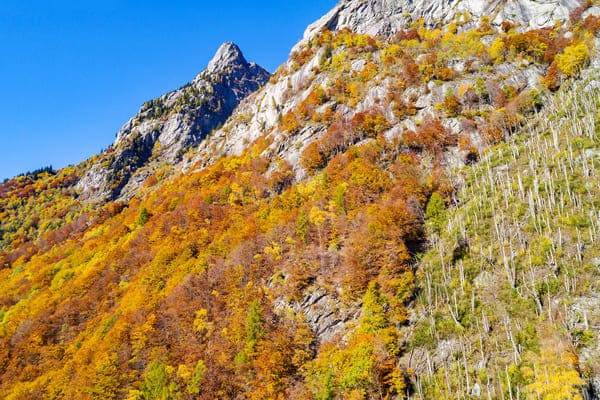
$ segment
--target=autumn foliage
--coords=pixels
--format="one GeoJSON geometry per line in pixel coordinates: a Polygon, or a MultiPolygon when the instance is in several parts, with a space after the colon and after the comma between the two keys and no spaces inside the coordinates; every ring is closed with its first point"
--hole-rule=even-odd
{"type": "Polygon", "coordinates": [[[429,117],[414,131],[408,131],[404,133],[404,142],[409,146],[420,150],[424,150],[434,154],[439,154],[443,151],[445,147],[457,144],[457,138],[449,129],[445,127],[439,119],[431,117],[429,117]]]}
{"type": "MultiPolygon", "coordinates": [[[[447,150],[457,148],[469,163],[477,160],[481,146],[499,142],[522,123],[524,115],[538,106],[536,94],[474,72],[474,65],[492,69],[500,63],[525,60],[549,67],[545,81],[552,90],[587,64],[591,53],[586,34],[599,28],[598,20],[587,18],[571,40],[558,27],[518,33],[510,23],[498,29],[485,19],[472,30],[454,24],[446,28],[428,28],[420,20],[388,41],[343,29],[337,32],[322,31],[292,55],[291,69],[300,67],[321,53],[318,70],[327,74],[327,79],[302,83],[297,103],[278,114],[277,124],[238,155],[223,156],[208,166],[169,176],[150,175],[141,194],[128,201],[93,206],[80,200],[74,186],[86,165],[9,180],[0,186],[0,397],[13,400],[76,398],[107,399],[325,399],[404,398],[410,386],[409,373],[397,363],[404,350],[401,330],[409,318],[407,307],[416,295],[415,263],[427,242],[426,231],[441,232],[445,227],[445,209],[455,188],[443,169],[447,150]],[[325,299],[355,312],[343,329],[326,338],[303,308],[308,296],[322,292],[325,299]],[[433,95],[437,88],[474,73],[479,77],[439,96],[430,109],[418,104],[419,96],[433,95]],[[454,119],[464,132],[458,136],[444,117],[454,119]],[[369,92],[374,83],[381,84],[377,95],[369,92]],[[291,150],[285,155],[277,151],[282,144],[291,150]],[[488,46],[481,38],[497,35],[488,46]]],[[[574,375],[574,362],[556,361],[557,354],[549,350],[527,360],[531,366],[547,365],[559,375],[546,388],[538,368],[531,372],[526,391],[539,397],[547,393],[571,393],[581,385],[574,375]]]]}

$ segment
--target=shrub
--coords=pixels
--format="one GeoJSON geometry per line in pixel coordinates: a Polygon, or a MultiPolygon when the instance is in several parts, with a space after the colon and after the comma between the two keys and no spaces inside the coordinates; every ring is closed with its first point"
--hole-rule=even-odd
{"type": "Polygon", "coordinates": [[[437,67],[433,69],[433,77],[440,80],[445,81],[449,81],[453,80],[456,76],[456,72],[452,69],[448,67],[444,66],[442,67],[437,67]]]}
{"type": "Polygon", "coordinates": [[[177,385],[171,381],[169,370],[170,368],[159,362],[153,361],[148,367],[144,375],[144,380],[141,389],[139,399],[144,400],[149,400],[168,399],[175,398],[180,395],[177,385]]]}
{"type": "Polygon", "coordinates": [[[341,72],[345,71],[350,68],[349,67],[348,59],[346,51],[341,51],[332,56],[331,67],[336,71],[341,72]]]}
{"type": "Polygon", "coordinates": [[[420,69],[418,65],[411,56],[405,56],[402,60],[402,78],[408,86],[413,85],[420,83],[421,77],[420,69]]]}
{"type": "Polygon", "coordinates": [[[245,342],[244,349],[240,352],[236,358],[236,361],[240,362],[244,362],[254,355],[258,341],[264,335],[262,311],[261,306],[257,299],[250,303],[246,317],[245,330],[245,342]]]}
{"type": "Polygon", "coordinates": [[[446,206],[443,198],[438,192],[434,192],[431,196],[427,205],[425,213],[425,219],[428,224],[434,231],[439,233],[443,227],[446,217],[446,206]]]}
{"type": "Polygon", "coordinates": [[[299,121],[294,112],[290,111],[289,112],[285,114],[282,118],[281,123],[281,127],[283,131],[288,133],[292,135],[297,133],[299,129],[300,125],[299,121]]]}
{"type": "Polygon", "coordinates": [[[513,53],[522,55],[533,59],[537,61],[543,61],[546,50],[550,47],[556,34],[552,29],[547,28],[528,31],[523,33],[508,34],[507,39],[507,46],[513,53]]]}
{"type": "Polygon", "coordinates": [[[137,219],[137,223],[139,226],[143,226],[147,223],[150,218],[151,214],[149,212],[146,208],[142,208],[139,214],[137,219]]]}
{"type": "Polygon", "coordinates": [[[345,94],[347,97],[347,103],[352,107],[356,106],[360,100],[361,94],[361,87],[359,83],[358,82],[350,81],[352,82],[348,82],[345,88],[345,94]]]}
{"type": "Polygon", "coordinates": [[[312,90],[306,98],[302,101],[298,107],[298,113],[301,117],[305,119],[312,115],[317,107],[325,103],[328,99],[324,89],[320,86],[318,86],[312,90]]]}
{"type": "Polygon", "coordinates": [[[304,150],[301,155],[300,161],[302,166],[308,173],[312,173],[319,169],[324,168],[326,161],[326,156],[322,153],[318,142],[315,141],[309,144],[304,150]]]}
{"type": "Polygon", "coordinates": [[[466,31],[456,34],[449,30],[442,38],[439,56],[443,59],[479,57],[485,53],[485,47],[481,40],[481,33],[473,30],[466,31]]]}
{"type": "Polygon", "coordinates": [[[579,6],[572,10],[569,16],[570,21],[573,25],[574,24],[580,21],[583,13],[589,8],[590,8],[593,4],[591,0],[584,0],[579,6]]]}
{"type": "Polygon", "coordinates": [[[387,320],[385,310],[385,302],[381,295],[379,287],[375,281],[371,281],[363,298],[362,308],[359,320],[359,328],[360,332],[369,333],[375,333],[389,326],[389,322],[387,320]]]}
{"type": "Polygon", "coordinates": [[[512,30],[515,26],[515,24],[509,21],[506,21],[506,20],[501,23],[501,28],[503,32],[507,33],[512,30]]]}
{"type": "Polygon", "coordinates": [[[600,17],[592,15],[590,15],[586,17],[587,18],[583,21],[582,26],[583,28],[594,35],[600,30],[600,17]]]}
{"type": "Polygon", "coordinates": [[[512,130],[517,126],[521,119],[519,115],[514,112],[516,111],[512,108],[502,108],[491,113],[487,121],[482,128],[483,137],[491,144],[497,143],[504,139],[505,133],[512,130]]]}
{"type": "Polygon", "coordinates": [[[473,106],[481,100],[475,90],[471,87],[469,87],[465,89],[465,90],[461,95],[459,90],[459,95],[461,98],[461,104],[465,105],[466,106],[473,106]]]}
{"type": "Polygon", "coordinates": [[[330,97],[335,99],[337,103],[347,104],[351,107],[353,107],[360,101],[362,89],[360,83],[356,81],[349,81],[340,77],[336,78],[329,88],[329,92],[328,94],[330,97]]]}
{"type": "Polygon", "coordinates": [[[488,97],[492,105],[496,108],[500,108],[505,106],[507,102],[506,94],[505,93],[496,81],[491,80],[485,83],[486,88],[485,90],[488,97]]]}
{"type": "Polygon", "coordinates": [[[543,338],[543,345],[539,352],[525,352],[525,361],[520,368],[521,375],[527,377],[526,385],[524,389],[525,398],[554,399],[582,399],[580,394],[585,384],[578,371],[578,360],[577,355],[573,354],[570,348],[554,339],[549,339],[543,338]]]}
{"type": "Polygon", "coordinates": [[[418,65],[420,75],[422,76],[423,80],[427,82],[433,78],[434,73],[434,69],[437,62],[437,55],[434,53],[428,53],[421,59],[418,65]]]}
{"type": "Polygon", "coordinates": [[[378,71],[377,66],[376,64],[372,62],[368,62],[360,73],[359,75],[362,82],[367,82],[371,80],[377,75],[378,71]]]}
{"type": "Polygon", "coordinates": [[[113,400],[118,398],[120,382],[118,364],[118,360],[116,355],[108,356],[104,354],[102,360],[97,365],[94,372],[94,384],[91,388],[87,388],[86,391],[92,400],[113,400]]]}
{"type": "Polygon", "coordinates": [[[504,60],[505,46],[504,41],[500,36],[493,41],[488,49],[488,53],[490,57],[495,63],[499,63],[504,60]]]}
{"type": "Polygon", "coordinates": [[[559,82],[560,79],[559,74],[559,70],[554,62],[548,69],[545,76],[541,78],[541,83],[550,90],[554,91],[558,89],[560,85],[559,82]]]}
{"type": "Polygon", "coordinates": [[[390,125],[388,121],[384,115],[377,111],[371,111],[369,112],[364,112],[358,113],[353,117],[352,122],[352,127],[356,130],[362,133],[364,136],[372,138],[376,137],[383,132],[388,129],[390,125]]]}
{"type": "Polygon", "coordinates": [[[538,107],[543,106],[543,100],[540,96],[540,92],[534,88],[529,90],[525,90],[518,94],[511,100],[507,106],[508,110],[514,109],[516,113],[524,114],[532,111],[538,107]]]}
{"type": "Polygon", "coordinates": [[[290,164],[285,160],[281,159],[276,162],[277,168],[278,169],[274,170],[269,179],[268,183],[272,190],[276,192],[276,193],[280,193],[292,183],[294,178],[294,173],[292,168],[290,164]]]}
{"type": "Polygon", "coordinates": [[[456,117],[461,111],[461,105],[457,97],[453,94],[449,94],[445,96],[443,101],[442,106],[448,117],[456,117]]]}
{"type": "Polygon", "coordinates": [[[307,46],[298,51],[292,53],[291,58],[297,67],[298,67],[303,65],[311,59],[314,53],[312,49],[313,48],[311,48],[307,46]]]}
{"type": "Polygon", "coordinates": [[[359,138],[358,134],[353,127],[352,127],[345,121],[337,121],[330,126],[320,142],[320,151],[327,158],[334,153],[345,150],[349,145],[356,142],[359,138]]]}
{"type": "Polygon", "coordinates": [[[397,44],[392,44],[382,50],[381,55],[381,59],[384,65],[391,65],[397,62],[398,59],[403,53],[401,46],[397,44]]]}
{"type": "Polygon", "coordinates": [[[579,42],[565,48],[561,54],[557,55],[555,59],[557,68],[565,75],[568,77],[575,75],[585,64],[589,60],[590,54],[588,46],[583,42],[579,42]]]}
{"type": "Polygon", "coordinates": [[[377,42],[375,38],[367,34],[359,34],[352,32],[349,28],[345,28],[337,32],[333,41],[334,47],[344,46],[348,48],[363,48],[367,50],[377,48],[377,42]]]}
{"type": "Polygon", "coordinates": [[[491,25],[491,21],[489,17],[488,16],[484,16],[482,17],[481,17],[479,26],[478,26],[477,30],[482,33],[488,33],[493,32],[493,29],[491,25]]]}
{"type": "Polygon", "coordinates": [[[473,144],[469,136],[462,134],[458,139],[458,144],[459,150],[463,151],[467,153],[465,159],[466,163],[477,161],[478,157],[478,153],[477,149],[473,144]]]}
{"type": "Polygon", "coordinates": [[[405,100],[402,96],[404,89],[403,81],[399,81],[388,87],[388,93],[386,97],[387,101],[391,104],[394,115],[399,118],[402,118],[408,115],[416,115],[416,109],[413,101],[409,100],[405,100]]]}
{"type": "Polygon", "coordinates": [[[441,122],[438,118],[431,117],[427,117],[423,123],[418,127],[416,131],[407,131],[404,135],[404,140],[407,145],[411,147],[428,151],[434,153],[439,153],[446,147],[450,145],[456,144],[456,138],[441,122]]]}
{"type": "Polygon", "coordinates": [[[314,38],[314,40],[318,46],[325,46],[330,45],[332,44],[334,35],[332,31],[326,28],[324,28],[319,34],[319,35],[314,38]]]}
{"type": "Polygon", "coordinates": [[[398,41],[404,41],[415,40],[420,41],[421,39],[417,30],[413,28],[410,28],[412,29],[398,31],[396,35],[395,36],[395,40],[398,41]]]}
{"type": "Polygon", "coordinates": [[[187,386],[187,391],[189,394],[196,395],[200,393],[201,386],[205,376],[207,370],[206,366],[202,360],[197,362],[197,363],[194,369],[193,373],[187,386]]]}

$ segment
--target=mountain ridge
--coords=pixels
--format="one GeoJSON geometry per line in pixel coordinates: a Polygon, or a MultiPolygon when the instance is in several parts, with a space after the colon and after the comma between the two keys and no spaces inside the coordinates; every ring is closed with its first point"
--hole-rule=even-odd
{"type": "Polygon", "coordinates": [[[304,35],[304,42],[321,29],[326,28],[334,31],[346,27],[358,33],[367,33],[373,35],[389,36],[397,33],[399,29],[406,29],[412,21],[422,17],[427,25],[434,26],[440,24],[446,24],[457,18],[463,16],[477,20],[485,16],[489,18],[492,24],[499,25],[504,21],[510,21],[519,25],[524,29],[541,28],[549,26],[558,21],[564,22],[568,20],[571,12],[582,4],[578,1],[570,0],[557,2],[553,1],[511,0],[486,1],[482,0],[447,0],[430,2],[422,1],[390,0],[341,0],[339,4],[323,17],[308,27],[304,35]]]}
{"type": "MultiPolygon", "coordinates": [[[[185,97],[186,85],[170,102],[169,94],[147,105],[126,126],[112,150],[75,167],[16,178],[0,186],[0,396],[9,400],[66,399],[138,400],[157,399],[257,399],[326,400],[351,399],[597,399],[598,393],[597,267],[598,247],[598,110],[600,19],[595,4],[552,3],[562,21],[542,28],[529,26],[530,19],[505,20],[458,14],[438,25],[419,17],[445,10],[450,2],[414,3],[415,16],[404,15],[404,1],[344,0],[294,47],[289,58],[263,85],[240,100],[226,121],[190,144],[183,155],[155,145],[147,158],[113,182],[127,182],[111,197],[90,201],[75,185],[111,169],[118,154],[127,169],[138,147],[147,151],[160,135],[146,129],[148,143],[136,147],[136,129],[196,110],[196,95],[185,97]],[[364,32],[369,26],[384,30],[379,36],[364,32]]],[[[218,64],[248,68],[233,45],[225,44],[215,55],[218,64]]],[[[519,2],[484,2],[490,9],[519,2]]],[[[199,83],[210,85],[213,74],[200,75],[199,83]]],[[[547,2],[538,2],[545,15],[547,2]]]]}
{"type": "Polygon", "coordinates": [[[93,201],[102,201],[120,198],[130,199],[154,168],[151,164],[176,163],[189,148],[198,143],[211,131],[225,122],[239,102],[266,82],[270,74],[259,66],[246,60],[238,46],[230,42],[225,42],[219,48],[205,70],[198,74],[191,82],[176,90],[145,103],[137,114],[128,121],[118,132],[114,143],[100,162],[95,164],[78,184],[78,188],[84,198],[93,201]],[[156,158],[156,163],[149,162],[151,158],[156,158]]]}

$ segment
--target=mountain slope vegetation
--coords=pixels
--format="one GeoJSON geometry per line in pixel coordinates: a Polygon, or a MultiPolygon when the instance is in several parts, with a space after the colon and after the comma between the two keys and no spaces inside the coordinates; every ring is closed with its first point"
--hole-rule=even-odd
{"type": "MultiPolygon", "coordinates": [[[[149,159],[152,165],[99,174],[117,182],[127,174],[129,195],[116,200],[88,202],[85,186],[111,158],[108,151],[78,166],[7,180],[0,189],[0,399],[393,399],[412,398],[575,399],[598,396],[598,213],[598,73],[594,68],[600,19],[587,2],[560,23],[534,28],[529,21],[497,20],[460,11],[442,25],[423,17],[400,23],[398,30],[364,33],[360,27],[323,25],[294,48],[289,60],[260,88],[243,99],[226,123],[184,145],[175,158],[163,159],[160,145],[149,159]]],[[[157,118],[168,137],[185,138],[191,131],[166,128],[169,118],[198,109],[196,96],[185,104],[185,88],[178,108],[166,117],[154,115],[155,101],[143,108],[144,117],[157,118]]],[[[137,140],[116,140],[120,154],[131,155],[137,140]]],[[[227,43],[220,54],[243,58],[235,46],[227,43]]],[[[146,133],[155,148],[158,136],[151,128],[146,133]]]]}
{"type": "Polygon", "coordinates": [[[447,210],[439,208],[428,221],[432,246],[420,263],[417,281],[421,284],[414,311],[416,322],[410,338],[412,368],[422,373],[418,387],[422,398],[464,398],[476,390],[482,397],[547,398],[574,398],[592,377],[598,377],[599,358],[597,329],[600,274],[598,231],[598,190],[599,96],[598,89],[584,81],[564,89],[547,102],[542,112],[531,119],[514,138],[491,149],[479,165],[464,170],[464,184],[457,196],[458,205],[447,210]]]}

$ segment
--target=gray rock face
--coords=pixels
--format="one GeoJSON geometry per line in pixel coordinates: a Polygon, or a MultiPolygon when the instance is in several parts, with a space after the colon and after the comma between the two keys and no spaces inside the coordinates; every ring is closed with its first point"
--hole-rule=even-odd
{"type": "MultiPolygon", "coordinates": [[[[520,24],[522,29],[552,25],[556,21],[567,20],[571,11],[580,5],[578,0],[364,0],[342,0],[327,14],[307,28],[303,39],[292,49],[292,53],[302,50],[307,44],[308,40],[324,28],[335,30],[348,28],[355,32],[375,35],[390,36],[403,29],[408,29],[411,22],[422,16],[428,25],[443,24],[460,16],[465,19],[468,14],[472,22],[466,24],[467,27],[477,24],[481,16],[488,16],[495,25],[507,20],[520,24]]],[[[274,140],[270,156],[282,158],[291,164],[298,179],[303,176],[298,162],[300,153],[308,142],[323,133],[316,129],[307,129],[296,135],[293,142],[288,142],[278,128],[280,118],[299,104],[309,93],[306,87],[306,81],[326,86],[330,83],[326,75],[317,73],[323,53],[319,52],[299,68],[295,68],[291,59],[282,66],[289,73],[284,77],[269,83],[241,103],[236,112],[225,124],[197,147],[196,152],[184,166],[185,171],[196,165],[203,167],[216,161],[220,156],[239,154],[251,143],[263,134],[274,140]]],[[[520,88],[524,86],[537,87],[541,71],[534,67],[521,73],[505,84],[517,84],[520,88]]],[[[420,91],[415,94],[416,106],[419,110],[417,119],[431,113],[434,103],[441,100],[420,91]]],[[[385,85],[376,88],[374,83],[363,104],[358,105],[357,109],[367,108],[385,92],[385,85]]],[[[351,68],[360,69],[362,61],[355,61],[351,68]]],[[[408,118],[405,122],[408,130],[413,122],[408,118]]],[[[512,68],[510,75],[515,74],[516,69],[512,68]]],[[[457,64],[457,70],[465,67],[457,64]]]]}
{"type": "MultiPolygon", "coordinates": [[[[327,76],[317,73],[323,53],[315,54],[311,60],[299,68],[295,68],[291,59],[283,67],[290,73],[279,80],[265,84],[269,76],[262,68],[247,62],[235,44],[226,43],[219,49],[205,71],[198,75],[190,84],[145,104],[137,115],[127,122],[119,132],[111,152],[89,171],[79,185],[84,197],[92,199],[130,198],[159,163],[181,164],[183,170],[209,165],[224,155],[240,154],[248,145],[262,135],[267,135],[274,140],[270,150],[273,157],[281,157],[292,165],[298,178],[303,175],[298,160],[304,144],[323,133],[317,129],[307,129],[295,137],[293,142],[287,140],[278,127],[281,116],[295,108],[309,93],[306,82],[328,86],[327,76]],[[192,147],[195,151],[187,157],[181,157],[192,147]]],[[[403,29],[407,29],[412,21],[422,17],[428,25],[444,24],[458,17],[471,20],[470,25],[476,24],[483,15],[497,25],[506,19],[518,24],[524,29],[546,26],[568,19],[571,11],[579,6],[579,0],[341,0],[337,6],[307,29],[304,40],[300,41],[291,52],[301,49],[308,39],[325,27],[334,30],[348,28],[356,32],[374,35],[390,36],[403,29]]],[[[533,68],[516,75],[511,71],[513,82],[506,82],[520,86],[536,86],[541,72],[533,68]]],[[[439,102],[436,96],[418,92],[416,97],[419,119],[430,112],[435,102],[439,102]]],[[[360,109],[370,105],[384,94],[385,84],[371,89],[360,109]]],[[[358,61],[352,68],[360,68],[358,61]]]]}
{"type": "Polygon", "coordinates": [[[220,47],[206,69],[202,72],[190,83],[177,90],[145,103],[137,114],[126,123],[117,134],[115,143],[104,156],[101,162],[91,168],[78,185],[84,198],[92,200],[101,200],[130,197],[149,174],[152,164],[167,163],[176,164],[188,149],[203,140],[206,135],[223,124],[241,101],[264,84],[270,76],[268,72],[256,64],[248,62],[235,44],[227,42],[220,47]]]}
{"type": "Polygon", "coordinates": [[[580,2],[575,0],[424,0],[342,0],[335,8],[308,28],[305,33],[306,40],[324,28],[335,30],[347,27],[355,32],[376,35],[389,36],[401,29],[406,29],[410,22],[422,17],[427,25],[434,25],[451,21],[461,14],[466,12],[476,20],[483,16],[488,16],[492,22],[498,24],[505,20],[520,24],[524,28],[535,28],[553,25],[556,20],[564,21],[569,18],[570,11],[579,6],[580,2]]]}
{"type": "MultiPolygon", "coordinates": [[[[188,164],[186,168],[198,163],[202,166],[209,165],[224,155],[241,154],[245,148],[263,134],[269,134],[271,139],[275,140],[273,147],[281,147],[286,153],[281,155],[289,162],[298,157],[298,151],[291,153],[287,151],[295,148],[293,143],[282,144],[280,140],[285,136],[278,134],[278,128],[281,116],[293,109],[310,93],[310,88],[305,87],[306,82],[323,83],[326,78],[324,75],[315,75],[314,70],[319,64],[320,54],[316,54],[311,60],[288,76],[273,82],[269,82],[260,90],[253,94],[243,101],[232,116],[222,127],[211,134],[207,140],[201,142],[195,155],[188,164]]],[[[293,62],[289,60],[285,65],[288,70],[293,62]]]]}
{"type": "Polygon", "coordinates": [[[319,343],[327,342],[347,331],[349,325],[358,318],[360,311],[360,304],[355,307],[349,307],[345,306],[336,298],[323,289],[318,287],[307,293],[301,301],[289,303],[283,300],[279,300],[276,305],[276,310],[282,312],[287,309],[291,309],[294,313],[304,315],[306,321],[313,331],[319,343]]]}
{"type": "MultiPolygon", "coordinates": [[[[600,333],[600,296],[596,295],[587,297],[576,297],[567,309],[567,315],[566,324],[571,332],[592,334],[596,339],[600,333]]],[[[587,398],[591,400],[600,399],[600,343],[597,341],[586,341],[580,343],[579,358],[580,365],[584,367],[589,373],[587,398]]],[[[580,340],[579,335],[574,335],[575,340],[580,340]]]]}

